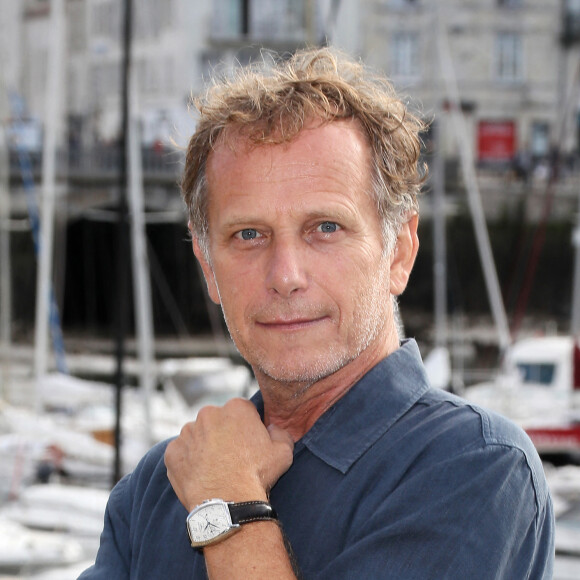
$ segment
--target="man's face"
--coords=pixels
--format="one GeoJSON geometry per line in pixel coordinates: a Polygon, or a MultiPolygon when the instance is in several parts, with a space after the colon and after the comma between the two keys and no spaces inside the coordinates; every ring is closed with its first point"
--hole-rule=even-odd
{"type": "Polygon", "coordinates": [[[389,353],[397,339],[392,318],[390,271],[393,254],[385,255],[377,210],[370,197],[370,149],[353,122],[339,121],[320,127],[305,128],[290,144],[249,147],[244,137],[232,137],[233,141],[220,144],[210,156],[207,168],[209,191],[208,219],[211,266],[202,258],[198,246],[195,251],[202,264],[212,299],[221,304],[230,333],[240,352],[252,366],[258,378],[262,375],[281,382],[314,382],[335,372],[356,360],[363,352],[373,364],[389,353]]]}

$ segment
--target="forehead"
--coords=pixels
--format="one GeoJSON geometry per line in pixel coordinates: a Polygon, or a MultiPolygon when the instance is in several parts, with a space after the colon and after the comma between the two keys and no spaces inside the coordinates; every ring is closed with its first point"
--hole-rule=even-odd
{"type": "Polygon", "coordinates": [[[244,131],[236,128],[228,128],[209,155],[207,165],[207,179],[210,192],[228,181],[240,184],[249,180],[266,181],[296,180],[313,178],[326,175],[357,180],[366,186],[370,177],[370,146],[357,120],[340,120],[325,124],[310,122],[294,137],[290,140],[279,143],[257,143],[246,135],[244,131]]]}

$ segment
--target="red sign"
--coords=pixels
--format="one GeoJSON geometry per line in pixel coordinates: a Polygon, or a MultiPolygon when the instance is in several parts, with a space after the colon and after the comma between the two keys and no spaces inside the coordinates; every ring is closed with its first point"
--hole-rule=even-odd
{"type": "Polygon", "coordinates": [[[515,156],[516,150],[516,130],[514,121],[480,121],[478,127],[478,156],[480,161],[509,161],[515,156]]]}
{"type": "Polygon", "coordinates": [[[547,428],[527,428],[526,432],[534,444],[538,452],[553,452],[557,453],[576,452],[580,451],[580,424],[573,424],[567,426],[547,428]]]}

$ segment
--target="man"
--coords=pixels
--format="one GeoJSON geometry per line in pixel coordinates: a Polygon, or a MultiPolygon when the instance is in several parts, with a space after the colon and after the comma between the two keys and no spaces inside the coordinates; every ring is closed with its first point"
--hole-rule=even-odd
{"type": "Polygon", "coordinates": [[[387,82],[373,77],[361,66],[324,49],[302,52],[266,71],[244,70],[234,79],[215,83],[200,106],[200,121],[189,145],[182,188],[189,211],[194,253],[202,266],[211,299],[220,304],[235,344],[253,369],[261,391],[252,401],[233,400],[221,408],[205,407],[172,443],[156,446],[111,493],[97,562],[82,578],[219,578],[419,579],[470,578],[538,579],[551,577],[553,546],[553,512],[541,465],[532,444],[518,428],[447,393],[429,388],[415,341],[399,341],[395,298],[404,291],[417,253],[417,196],[423,179],[418,164],[422,123],[407,111],[387,82]]]}

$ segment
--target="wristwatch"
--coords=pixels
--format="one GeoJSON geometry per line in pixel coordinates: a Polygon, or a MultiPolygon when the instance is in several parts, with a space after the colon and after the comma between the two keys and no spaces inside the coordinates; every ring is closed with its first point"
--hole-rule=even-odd
{"type": "Polygon", "coordinates": [[[192,547],[197,548],[206,546],[220,541],[239,530],[241,525],[255,521],[274,520],[278,519],[275,511],[269,503],[262,501],[253,501],[237,503],[229,502],[219,499],[210,499],[195,507],[187,517],[187,529],[192,547]]]}

